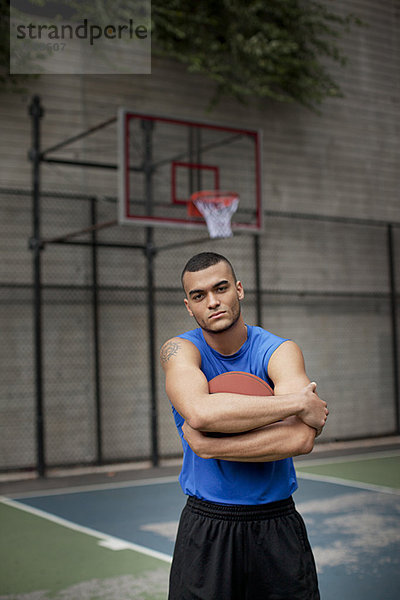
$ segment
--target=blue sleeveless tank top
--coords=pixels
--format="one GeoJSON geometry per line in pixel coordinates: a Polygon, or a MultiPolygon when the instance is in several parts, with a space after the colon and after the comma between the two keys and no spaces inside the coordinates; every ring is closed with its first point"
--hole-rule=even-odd
{"type": "MultiPolygon", "coordinates": [[[[197,456],[183,438],[182,429],[184,419],[172,405],[175,422],[183,445],[184,458],[179,480],[184,493],[204,500],[222,504],[233,504],[254,505],[267,503],[288,498],[298,488],[292,459],[260,463],[227,461],[215,459],[204,459],[197,456]]],[[[268,376],[268,362],[274,351],[286,340],[255,326],[247,326],[248,337],[246,341],[235,354],[227,356],[220,354],[207,344],[200,328],[185,333],[179,336],[192,342],[198,349],[201,355],[201,368],[208,381],[214,377],[226,371],[245,371],[256,375],[267,381],[273,388],[273,383],[268,376]]]]}

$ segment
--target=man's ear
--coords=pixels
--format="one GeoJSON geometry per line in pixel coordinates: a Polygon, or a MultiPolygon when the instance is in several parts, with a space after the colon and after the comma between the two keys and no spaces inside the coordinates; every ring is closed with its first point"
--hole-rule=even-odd
{"type": "Polygon", "coordinates": [[[238,299],[241,300],[244,298],[244,289],[242,283],[239,281],[237,281],[236,284],[236,288],[238,295],[238,299]]]}
{"type": "Polygon", "coordinates": [[[189,309],[189,304],[187,298],[184,298],[184,303],[186,307],[187,311],[188,311],[190,316],[193,317],[193,314],[190,308],[189,309]]]}

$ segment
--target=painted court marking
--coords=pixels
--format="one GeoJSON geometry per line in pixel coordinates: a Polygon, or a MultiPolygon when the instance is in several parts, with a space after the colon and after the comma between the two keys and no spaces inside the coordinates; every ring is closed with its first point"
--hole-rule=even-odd
{"type": "MultiPolygon", "coordinates": [[[[160,484],[178,482],[178,475],[160,477],[136,480],[137,481],[112,482],[101,484],[90,484],[81,486],[60,488],[45,490],[20,493],[9,493],[8,497],[21,499],[48,496],[79,493],[89,491],[98,491],[160,484]]],[[[336,464],[356,461],[400,456],[400,450],[394,450],[390,451],[379,451],[371,453],[356,454],[348,456],[311,459],[295,462],[296,469],[308,468],[306,466],[318,466],[330,464],[336,464]]],[[[350,480],[332,478],[332,481],[326,478],[326,481],[334,483],[347,482],[346,485],[350,485],[350,480]]],[[[370,488],[374,491],[387,491],[393,488],[386,488],[382,486],[382,489],[370,488]]],[[[322,475],[315,475],[316,478],[321,477],[320,481],[325,481],[322,475]]],[[[353,481],[354,485],[359,482],[353,481]]],[[[359,484],[365,486],[370,484],[359,484]]],[[[298,477],[302,476],[301,472],[298,477]]],[[[353,486],[358,488],[358,485],[353,486]]],[[[366,489],[371,489],[367,486],[366,489]]]]}
{"type": "Polygon", "coordinates": [[[300,468],[302,463],[306,466],[323,466],[329,464],[336,464],[371,460],[385,458],[400,457],[400,449],[398,450],[378,451],[374,452],[341,456],[320,458],[311,458],[303,461],[299,461],[296,465],[300,468]]]}
{"type": "Polygon", "coordinates": [[[324,483],[330,483],[350,487],[371,491],[396,495],[400,495],[400,489],[399,489],[360,482],[353,480],[311,473],[295,471],[299,479],[305,479],[323,482],[324,483]]]}
{"type": "MultiPolygon", "coordinates": [[[[106,534],[94,529],[83,526],[45,511],[29,506],[12,499],[14,497],[19,499],[72,494],[87,492],[154,485],[166,483],[177,483],[177,475],[161,477],[114,483],[94,484],[70,488],[63,488],[14,494],[10,498],[0,497],[1,503],[34,515],[72,530],[88,535],[97,539],[99,545],[114,551],[129,549],[171,564],[172,556],[120,538],[106,534]]],[[[400,456],[400,450],[369,453],[340,457],[316,459],[308,460],[297,464],[297,475],[299,479],[303,479],[335,484],[347,487],[388,494],[400,495],[400,490],[384,486],[377,485],[331,476],[304,472],[300,470],[312,466],[342,463],[354,461],[400,456]]],[[[141,526],[142,530],[152,531],[170,539],[177,526],[177,522],[151,523],[141,526]]]]}
{"type": "MultiPolygon", "coordinates": [[[[314,554],[321,577],[321,590],[326,600],[361,598],[371,600],[378,597],[393,600],[397,598],[398,570],[400,563],[398,552],[400,546],[399,513],[399,489],[331,476],[307,472],[307,467],[363,461],[363,467],[369,464],[364,462],[371,459],[399,457],[400,451],[395,450],[325,458],[307,459],[296,463],[298,479],[310,480],[310,484],[299,486],[305,491],[299,495],[297,502],[298,509],[306,520],[309,532],[312,536],[314,554]],[[322,497],[317,494],[320,487],[318,481],[322,483],[322,497]],[[329,487],[337,484],[341,489],[329,487]]],[[[138,518],[132,538],[144,542],[144,546],[124,540],[125,529],[111,529],[109,534],[73,522],[73,511],[65,512],[66,519],[51,513],[51,499],[44,501],[45,511],[23,504],[26,498],[66,495],[66,499],[54,500],[56,504],[60,502],[69,504],[68,494],[125,489],[121,494],[130,497],[129,487],[133,496],[138,495],[141,501],[153,492],[151,485],[170,484],[164,488],[157,489],[157,494],[171,493],[167,497],[171,499],[179,487],[176,475],[134,481],[112,482],[75,487],[13,494],[10,498],[0,498],[0,502],[92,538],[94,547],[98,545],[111,551],[132,550],[163,562],[157,568],[163,570],[160,598],[165,591],[165,565],[172,563],[172,547],[178,522],[165,515],[165,522],[146,522],[152,518],[144,514],[144,522],[138,518]],[[162,552],[151,549],[152,543],[146,535],[140,536],[140,531],[161,536],[155,544],[162,552]],[[135,491],[143,485],[144,490],[135,491]]],[[[136,579],[124,577],[109,580],[119,594],[111,590],[109,597],[124,600],[137,597],[136,593],[143,591],[136,579]]],[[[91,596],[86,589],[90,582],[80,584],[83,589],[73,586],[65,600],[102,595],[98,591],[90,588],[91,596]]],[[[154,593],[154,582],[149,580],[147,589],[154,593]]],[[[98,520],[92,522],[94,528],[101,527],[98,520]]],[[[57,600],[64,598],[64,591],[57,596],[57,600]]],[[[80,501],[79,497],[71,498],[72,503],[80,501]]],[[[107,582],[101,581],[101,592],[107,582]]],[[[158,520],[155,512],[152,519],[158,520]]],[[[35,502],[40,505],[41,500],[35,502]]]]}
{"type": "Polygon", "coordinates": [[[304,461],[295,462],[296,472],[298,478],[324,482],[350,487],[389,494],[400,495],[400,489],[387,486],[373,484],[351,479],[314,473],[309,473],[306,471],[307,467],[333,465],[372,460],[387,458],[395,458],[400,456],[400,450],[393,450],[389,451],[380,451],[368,453],[358,454],[340,457],[329,457],[318,459],[312,459],[304,461]],[[304,467],[305,471],[301,471],[304,467]]]}
{"type": "Polygon", "coordinates": [[[6,505],[26,512],[67,528],[71,530],[99,539],[99,545],[107,548],[111,550],[121,550],[129,549],[160,560],[169,563],[173,562],[171,556],[131,542],[112,536],[103,533],[94,529],[82,526],[75,523],[39,509],[25,505],[9,498],[0,497],[0,502],[6,505]]]}
{"type": "Polygon", "coordinates": [[[119,483],[113,482],[102,484],[91,484],[73,487],[69,487],[45,490],[21,493],[14,493],[7,495],[11,498],[16,498],[20,499],[29,498],[60,495],[96,491],[109,490],[133,487],[140,487],[148,485],[154,485],[158,484],[178,482],[178,475],[155,478],[151,478],[133,481],[117,482],[119,483]]]}

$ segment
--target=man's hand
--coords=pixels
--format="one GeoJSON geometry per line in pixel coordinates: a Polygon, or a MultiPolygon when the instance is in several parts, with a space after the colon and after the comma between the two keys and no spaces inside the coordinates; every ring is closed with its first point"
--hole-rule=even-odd
{"type": "Polygon", "coordinates": [[[317,385],[315,382],[311,382],[302,389],[304,406],[298,414],[298,416],[303,422],[316,430],[318,435],[320,434],[326,422],[329,413],[326,402],[324,401],[317,395],[316,390],[317,385]]]}

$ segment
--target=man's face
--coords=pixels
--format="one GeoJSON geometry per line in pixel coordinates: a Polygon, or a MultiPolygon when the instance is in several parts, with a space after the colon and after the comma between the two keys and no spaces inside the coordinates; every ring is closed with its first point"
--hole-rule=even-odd
{"type": "Polygon", "coordinates": [[[203,330],[212,333],[220,333],[228,329],[238,321],[240,314],[240,301],[244,296],[243,288],[240,282],[235,282],[230,266],[223,261],[204,270],[193,272],[186,272],[183,279],[184,288],[187,296],[184,301],[189,313],[203,330]]]}

